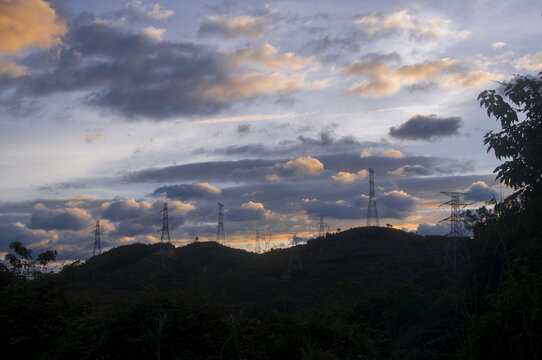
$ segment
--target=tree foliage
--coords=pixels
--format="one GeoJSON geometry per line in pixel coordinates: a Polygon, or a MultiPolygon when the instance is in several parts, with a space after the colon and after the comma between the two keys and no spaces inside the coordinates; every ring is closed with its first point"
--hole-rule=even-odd
{"type": "Polygon", "coordinates": [[[497,132],[491,131],[485,135],[484,144],[488,146],[488,151],[493,150],[497,158],[505,161],[495,169],[497,179],[527,195],[541,189],[542,183],[542,71],[537,77],[525,76],[517,76],[512,81],[499,83],[504,87],[504,97],[499,94],[497,90],[486,90],[479,94],[478,98],[480,105],[486,108],[489,117],[493,117],[500,122],[502,130],[497,132]]]}
{"type": "Polygon", "coordinates": [[[25,276],[31,273],[35,273],[39,271],[39,267],[44,267],[49,263],[56,260],[57,252],[52,250],[49,250],[42,253],[34,260],[32,254],[32,250],[28,249],[19,242],[13,242],[8,246],[15,253],[8,253],[4,258],[7,263],[7,267],[12,271],[25,276]]]}

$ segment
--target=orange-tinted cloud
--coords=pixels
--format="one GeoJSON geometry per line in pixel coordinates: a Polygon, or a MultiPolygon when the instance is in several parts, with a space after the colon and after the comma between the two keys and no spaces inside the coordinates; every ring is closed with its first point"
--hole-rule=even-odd
{"type": "Polygon", "coordinates": [[[27,70],[26,67],[17,65],[12,59],[0,57],[0,74],[6,74],[13,77],[17,77],[22,75],[26,73],[27,70]]]}
{"type": "Polygon", "coordinates": [[[272,172],[266,178],[271,181],[279,181],[284,178],[314,176],[321,174],[324,170],[324,165],[318,159],[310,157],[301,157],[291,160],[285,163],[277,163],[271,168],[272,172]]]}
{"type": "Polygon", "coordinates": [[[204,19],[197,34],[204,36],[217,36],[225,38],[245,37],[254,40],[262,37],[265,30],[270,24],[272,20],[268,13],[263,15],[256,16],[246,15],[239,15],[235,16],[229,15],[209,16],[204,19]]]}
{"type": "Polygon", "coordinates": [[[396,158],[403,158],[406,156],[400,151],[395,149],[392,149],[385,151],[381,154],[384,155],[385,157],[396,158]]]}
{"type": "Polygon", "coordinates": [[[11,53],[17,53],[28,47],[39,46],[43,48],[47,48],[59,43],[61,41],[60,37],[67,32],[67,28],[65,22],[57,16],[55,11],[48,2],[41,0],[0,0],[0,51],[11,53]]]}
{"type": "Polygon", "coordinates": [[[449,29],[449,20],[437,18],[433,19],[424,19],[410,14],[407,9],[387,15],[379,12],[362,15],[356,18],[355,22],[360,25],[368,27],[364,31],[370,35],[377,35],[383,32],[394,30],[401,30],[408,31],[418,36],[428,38],[439,38],[449,34],[454,37],[463,39],[470,36],[470,31],[466,30],[461,31],[449,29]]]}
{"type": "Polygon", "coordinates": [[[306,85],[302,76],[296,77],[289,77],[276,73],[269,75],[258,73],[233,76],[226,81],[209,87],[201,92],[203,96],[221,100],[219,101],[228,102],[268,94],[298,91],[304,89],[306,85]]]}
{"type": "Polygon", "coordinates": [[[531,71],[535,71],[542,70],[542,51],[535,54],[532,54],[526,55],[520,58],[514,62],[514,65],[516,69],[525,69],[531,71]]]}
{"type": "Polygon", "coordinates": [[[367,177],[368,173],[367,169],[362,169],[355,173],[345,172],[340,171],[336,175],[332,176],[333,181],[339,184],[346,184],[354,182],[354,181],[361,180],[367,177]]]}
{"type": "Polygon", "coordinates": [[[253,49],[252,46],[247,46],[235,52],[231,53],[229,57],[233,65],[240,65],[250,63],[262,64],[269,69],[283,69],[298,70],[307,66],[314,60],[314,56],[306,58],[300,57],[291,52],[279,55],[277,54],[279,50],[270,44],[266,43],[257,49],[253,49]]]}
{"type": "Polygon", "coordinates": [[[348,95],[358,95],[362,97],[370,97],[375,98],[394,94],[401,90],[403,86],[433,82],[449,88],[456,87],[474,87],[484,83],[492,79],[500,79],[501,75],[493,73],[470,69],[464,61],[450,59],[445,59],[430,61],[393,68],[386,63],[380,60],[371,60],[354,62],[340,69],[341,72],[349,76],[362,76],[366,78],[365,80],[353,83],[347,91],[348,95]]]}

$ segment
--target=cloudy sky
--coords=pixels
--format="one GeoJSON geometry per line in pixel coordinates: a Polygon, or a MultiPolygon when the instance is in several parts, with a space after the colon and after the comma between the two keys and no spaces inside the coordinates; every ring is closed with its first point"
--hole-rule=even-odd
{"type": "Polygon", "coordinates": [[[494,181],[493,169],[499,163],[483,149],[483,134],[497,128],[475,101],[479,91],[493,88],[517,74],[535,74],[542,69],[542,7],[539,1],[248,1],[166,1],[0,0],[0,252],[5,252],[13,240],[36,249],[57,249],[62,259],[84,257],[93,251],[92,225],[100,218],[104,249],[134,242],[159,242],[162,204],[169,203],[171,241],[178,246],[194,239],[215,240],[218,202],[225,203],[225,233],[229,245],[242,247],[251,242],[257,229],[272,236],[279,246],[294,232],[305,238],[317,233],[317,217],[321,214],[332,229],[365,225],[369,189],[368,168],[374,169],[380,223],[423,233],[446,233],[447,227],[436,223],[450,212],[438,205],[448,199],[439,191],[468,191],[467,200],[483,202],[510,192],[494,181]]]}

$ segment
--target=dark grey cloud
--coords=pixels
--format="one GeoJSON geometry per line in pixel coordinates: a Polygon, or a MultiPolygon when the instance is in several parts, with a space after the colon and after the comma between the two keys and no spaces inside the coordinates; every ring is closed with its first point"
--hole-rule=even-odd
{"type": "Polygon", "coordinates": [[[410,215],[412,215],[416,208],[417,200],[408,194],[401,192],[397,191],[393,191],[380,195],[377,199],[377,204],[379,212],[379,216],[383,218],[403,219],[410,215]]]}
{"type": "Polygon", "coordinates": [[[421,235],[443,235],[441,236],[447,235],[450,231],[450,225],[447,223],[438,223],[434,225],[427,224],[423,223],[425,224],[419,224],[417,228],[416,232],[421,235]]]}
{"type": "MultiPolygon", "coordinates": [[[[121,114],[129,120],[137,120],[143,117],[158,120],[180,115],[209,115],[229,106],[231,102],[203,95],[205,89],[227,82],[232,75],[228,68],[226,55],[217,52],[207,47],[186,42],[182,43],[156,41],[140,34],[124,33],[118,28],[101,23],[92,22],[81,18],[74,20],[74,25],[64,39],[64,47],[47,51],[34,52],[21,62],[32,71],[15,79],[1,79],[0,88],[4,89],[4,100],[23,98],[37,98],[55,93],[81,91],[85,94],[82,100],[86,104],[121,114]]],[[[20,104],[21,109],[11,111],[23,113],[24,104],[20,104]]]]}
{"type": "Polygon", "coordinates": [[[239,124],[237,128],[237,133],[242,134],[240,135],[245,135],[249,133],[251,129],[251,125],[249,124],[239,124]]]}
{"type": "Polygon", "coordinates": [[[360,206],[361,204],[357,203],[353,204],[349,203],[341,203],[316,200],[308,200],[302,204],[302,208],[306,211],[307,214],[314,216],[325,216],[333,219],[342,220],[359,220],[366,216],[366,212],[364,207],[360,206]]]}
{"type": "MultiPolygon", "coordinates": [[[[372,156],[362,159],[359,152],[350,153],[342,153],[312,156],[323,164],[324,170],[310,174],[298,173],[295,159],[299,157],[272,160],[256,159],[233,161],[204,162],[170,166],[161,168],[151,168],[123,174],[122,181],[130,183],[157,183],[195,181],[227,182],[232,181],[246,183],[259,183],[271,180],[273,175],[277,175],[280,179],[274,180],[302,180],[305,176],[309,176],[314,180],[327,181],[338,172],[357,172],[362,169],[373,168],[378,176],[403,176],[407,174],[389,174],[406,165],[410,166],[411,173],[417,171],[419,175],[438,174],[448,174],[468,171],[472,168],[472,164],[463,163],[450,159],[421,156],[406,156],[402,158],[393,158],[382,156],[372,156]],[[295,160],[291,167],[286,165],[291,160],[295,160]],[[411,164],[419,165],[418,169],[411,164]]],[[[245,149],[238,148],[241,153],[245,149]]]]}
{"type": "Polygon", "coordinates": [[[437,88],[438,84],[434,82],[429,82],[425,83],[421,83],[405,86],[405,88],[407,91],[412,93],[417,92],[428,92],[433,90],[437,88]]]}
{"type": "Polygon", "coordinates": [[[465,201],[483,202],[488,201],[495,197],[495,199],[499,199],[499,195],[498,191],[490,187],[483,181],[479,181],[472,184],[464,191],[468,193],[465,197],[465,201]]]}
{"type": "Polygon", "coordinates": [[[241,206],[236,208],[228,209],[225,213],[225,221],[234,221],[232,222],[246,221],[263,220],[265,217],[265,209],[260,208],[248,207],[241,206]]]}
{"type": "Polygon", "coordinates": [[[23,226],[18,225],[14,223],[8,223],[4,224],[0,224],[0,251],[7,251],[10,243],[17,241],[23,243],[23,245],[41,241],[43,237],[30,231],[23,226]]]}
{"type": "Polygon", "coordinates": [[[459,117],[451,117],[445,118],[437,117],[437,115],[432,114],[430,115],[414,115],[409,120],[397,127],[391,127],[389,130],[389,135],[396,138],[410,140],[432,140],[457,134],[462,124],[462,119],[459,117]]]}
{"type": "Polygon", "coordinates": [[[167,198],[185,200],[203,198],[217,198],[220,194],[219,190],[207,184],[197,183],[199,184],[186,184],[168,185],[157,188],[153,193],[153,196],[166,196],[167,198]]]}
{"type": "Polygon", "coordinates": [[[377,149],[382,147],[385,143],[360,141],[352,136],[348,136],[338,137],[331,129],[324,129],[313,137],[301,135],[294,140],[284,140],[279,142],[273,146],[265,146],[261,144],[254,144],[232,145],[226,147],[209,150],[203,148],[195,150],[195,153],[206,153],[214,155],[237,156],[256,156],[267,157],[290,156],[299,156],[300,154],[317,156],[321,154],[340,153],[358,150],[360,151],[365,148],[377,149]]]}
{"type": "MultiPolygon", "coordinates": [[[[309,199],[303,202],[301,206],[309,215],[322,215],[331,218],[341,220],[355,220],[364,219],[367,215],[367,195],[363,196],[359,196],[360,192],[358,188],[358,195],[352,194],[349,198],[355,200],[343,200],[340,198],[348,198],[343,195],[331,200],[327,200],[309,199]]],[[[386,218],[403,219],[411,214],[416,210],[417,200],[408,194],[397,191],[390,191],[392,192],[377,193],[377,207],[380,218],[386,218]]],[[[323,195],[328,198],[328,193],[323,195]]]]}
{"type": "MultiPolygon", "coordinates": [[[[342,64],[345,60],[345,54],[352,54],[357,52],[361,49],[360,42],[360,34],[356,32],[350,31],[337,36],[327,33],[323,33],[318,36],[313,38],[301,46],[299,53],[306,55],[316,55],[319,61],[325,64],[342,64]]],[[[317,28],[311,27],[308,31],[311,37],[319,30],[326,30],[323,28],[317,28]]]]}
{"type": "Polygon", "coordinates": [[[152,168],[129,173],[123,176],[123,180],[127,182],[141,182],[160,183],[176,181],[198,181],[203,179],[208,180],[219,180],[223,181],[234,180],[240,180],[239,177],[245,174],[242,170],[252,170],[265,167],[270,167],[276,163],[274,160],[248,160],[232,161],[195,163],[158,168],[152,168]]]}
{"type": "Polygon", "coordinates": [[[432,170],[428,169],[421,165],[411,165],[407,164],[407,165],[402,166],[399,168],[392,171],[388,171],[388,174],[399,176],[424,176],[432,174],[433,172],[432,170]]]}
{"type": "Polygon", "coordinates": [[[402,63],[402,57],[396,52],[392,52],[390,53],[368,53],[362,56],[361,60],[368,61],[377,63],[381,62],[398,65],[402,63]]]}
{"type": "Polygon", "coordinates": [[[58,230],[80,230],[88,226],[91,216],[84,210],[76,208],[58,209],[39,208],[32,213],[28,227],[31,229],[58,230]]]}
{"type": "Polygon", "coordinates": [[[146,214],[147,210],[143,205],[138,202],[134,200],[116,200],[107,205],[107,206],[102,214],[103,218],[113,221],[119,221],[129,219],[136,219],[141,217],[146,214]]]}
{"type": "Polygon", "coordinates": [[[49,192],[56,193],[62,190],[69,190],[73,189],[78,190],[87,188],[87,185],[83,183],[75,182],[61,182],[63,183],[58,183],[54,184],[38,186],[37,189],[40,191],[45,191],[49,192]]]}
{"type": "Polygon", "coordinates": [[[106,18],[111,18],[119,20],[127,20],[132,23],[153,20],[161,20],[169,17],[173,15],[173,11],[166,9],[162,8],[159,3],[155,3],[152,7],[146,6],[140,1],[131,1],[124,6],[118,9],[111,14],[105,14],[106,18]]]}

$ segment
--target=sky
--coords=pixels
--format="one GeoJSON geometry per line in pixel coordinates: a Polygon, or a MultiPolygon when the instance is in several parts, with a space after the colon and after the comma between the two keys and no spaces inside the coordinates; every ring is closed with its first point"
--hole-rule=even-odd
{"type": "Polygon", "coordinates": [[[56,249],[61,260],[90,257],[94,246],[93,225],[100,219],[103,249],[138,242],[160,242],[163,205],[168,204],[171,241],[175,246],[216,239],[218,203],[224,203],[224,225],[227,245],[251,250],[256,232],[272,235],[272,247],[286,246],[293,233],[305,239],[317,234],[318,216],[323,216],[331,231],[365,225],[369,195],[368,168],[373,168],[379,224],[424,234],[447,234],[450,225],[438,222],[449,215],[450,208],[438,206],[450,199],[440,191],[468,191],[465,200],[476,207],[512,192],[494,180],[493,170],[499,163],[483,144],[483,135],[499,127],[479,106],[476,96],[485,89],[500,89],[499,82],[511,80],[515,74],[537,74],[542,68],[542,7],[539,1],[240,1],[166,1],[0,0],[0,253],[6,253],[10,242],[19,241],[36,251],[56,249]]]}

